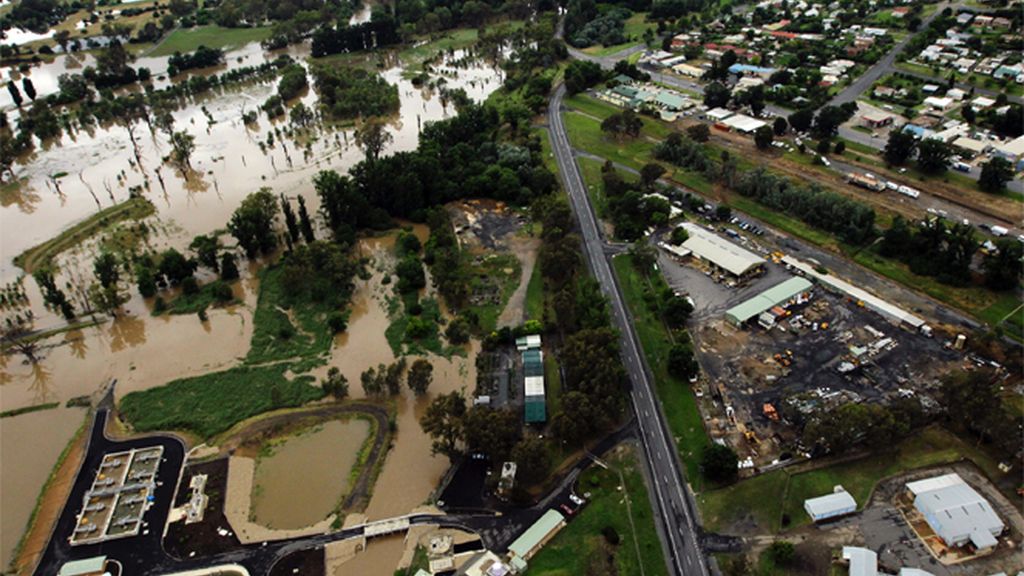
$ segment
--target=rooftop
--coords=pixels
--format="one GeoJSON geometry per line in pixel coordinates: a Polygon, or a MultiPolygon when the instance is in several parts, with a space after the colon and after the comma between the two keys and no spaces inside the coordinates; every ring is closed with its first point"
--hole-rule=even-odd
{"type": "Polygon", "coordinates": [[[510,554],[526,560],[538,545],[559,529],[564,522],[564,516],[556,510],[550,509],[535,523],[514,541],[508,548],[510,554]]]}
{"type": "Polygon", "coordinates": [[[804,277],[793,277],[762,292],[730,309],[726,313],[727,318],[741,324],[755,317],[762,312],[787,301],[808,290],[812,287],[812,283],[804,277]]]}
{"type": "Polygon", "coordinates": [[[806,500],[804,503],[805,509],[814,517],[818,517],[839,514],[856,509],[857,504],[853,497],[845,491],[840,491],[834,493],[806,500]]]}
{"type": "Polygon", "coordinates": [[[756,267],[765,263],[764,259],[749,251],[697,225],[690,223],[682,223],[689,234],[689,239],[681,245],[684,248],[691,251],[694,255],[711,262],[736,276],[741,276],[756,267]]]}
{"type": "Polygon", "coordinates": [[[878,576],[878,565],[877,555],[874,551],[864,548],[844,546],[842,552],[843,559],[849,562],[849,576],[878,576]]]}
{"type": "Polygon", "coordinates": [[[59,571],[58,576],[75,576],[99,573],[103,573],[106,562],[106,556],[97,556],[91,558],[66,562],[59,571]]]}

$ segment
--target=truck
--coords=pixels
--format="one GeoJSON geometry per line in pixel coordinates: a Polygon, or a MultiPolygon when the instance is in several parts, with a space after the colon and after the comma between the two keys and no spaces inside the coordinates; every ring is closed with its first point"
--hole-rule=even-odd
{"type": "Polygon", "coordinates": [[[990,229],[992,234],[997,237],[1005,236],[1010,231],[1006,228],[998,225],[993,225],[990,229]]]}
{"type": "Polygon", "coordinates": [[[881,191],[885,189],[885,184],[871,175],[869,174],[865,174],[849,173],[846,179],[852,184],[873,191],[881,191]]]}

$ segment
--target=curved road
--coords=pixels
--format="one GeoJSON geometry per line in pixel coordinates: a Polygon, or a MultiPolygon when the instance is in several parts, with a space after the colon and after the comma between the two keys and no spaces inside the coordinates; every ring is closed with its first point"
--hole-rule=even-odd
{"type": "Polygon", "coordinates": [[[561,115],[562,102],[566,92],[564,85],[559,85],[550,99],[547,113],[552,147],[566,191],[580,227],[586,261],[611,305],[613,319],[619,331],[622,358],[631,382],[630,393],[633,409],[638,423],[645,466],[650,482],[658,530],[671,574],[708,576],[709,570],[701,546],[692,497],[686,485],[674,442],[668,430],[660,405],[655,396],[653,382],[615,278],[606,255],[593,208],[590,203],[584,183],[572,153],[561,115]]]}

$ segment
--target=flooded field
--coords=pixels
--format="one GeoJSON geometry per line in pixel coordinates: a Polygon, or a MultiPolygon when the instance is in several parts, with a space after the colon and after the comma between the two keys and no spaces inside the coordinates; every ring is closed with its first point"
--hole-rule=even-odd
{"type": "MultiPolygon", "coordinates": [[[[256,125],[248,127],[241,120],[242,112],[255,109],[276,90],[276,79],[212,94],[174,113],[176,130],[186,130],[197,138],[192,171],[186,177],[160,160],[171,151],[166,136],[139,125],[135,128],[143,163],[135,165],[126,127],[116,124],[73,133],[38,147],[13,167],[21,184],[0,189],[0,283],[13,281],[24,272],[13,264],[13,257],[104,208],[129,199],[129,190],[139,186],[156,207],[156,214],[146,221],[156,233],[147,240],[154,249],[172,246],[184,251],[193,237],[220,228],[245,196],[265,185],[277,193],[305,197],[312,213],[320,206],[310,180],[320,169],[346,171],[364,156],[353,141],[354,126],[325,126],[299,141],[282,137],[287,121],[269,121],[263,114],[256,125]],[[272,133],[276,135],[273,146],[265,145],[272,133]]],[[[0,411],[92,394],[115,378],[118,397],[180,378],[228,368],[247,353],[258,286],[253,264],[240,266],[244,277],[235,291],[243,304],[210,311],[204,323],[194,315],[152,317],[151,306],[131,286],[132,297],[118,319],[42,340],[34,365],[19,355],[0,356],[0,411]]],[[[430,357],[436,368],[431,393],[417,400],[408,390],[398,402],[398,429],[395,446],[388,456],[369,507],[371,518],[403,513],[426,500],[448,464],[444,458],[431,456],[429,439],[421,431],[417,420],[433,394],[472,386],[475,350],[464,357],[430,357]]],[[[2,514],[0,564],[6,567],[42,484],[38,476],[49,472],[80,420],[68,425],[66,408],[3,419],[4,438],[34,437],[32,467],[11,466],[17,452],[5,443],[0,470],[4,501],[25,503],[26,513],[2,514]]],[[[354,398],[363,396],[358,377],[364,369],[394,359],[383,333],[388,324],[385,299],[389,291],[377,273],[368,281],[359,281],[347,332],[337,337],[331,362],[348,377],[354,398]]],[[[447,117],[456,112],[431,90],[418,88],[403,77],[403,64],[393,57],[381,74],[399,88],[402,110],[387,123],[394,140],[387,152],[414,149],[422,123],[447,117]]],[[[463,88],[472,99],[481,100],[501,85],[501,75],[489,63],[457,68],[440,65],[450,88],[463,88]]],[[[56,260],[61,269],[57,284],[92,279],[93,242],[63,254],[56,260]]],[[[85,67],[92,56],[67,55],[29,72],[40,94],[55,90],[58,75],[85,67]]],[[[43,308],[33,279],[24,280],[38,329],[59,328],[64,321],[43,308]]],[[[253,44],[227,55],[225,68],[257,65],[277,56],[253,44]]],[[[368,239],[360,250],[388,252],[393,238],[368,239]]],[[[140,59],[134,64],[158,71],[166,67],[164,59],[140,59]]],[[[303,63],[309,48],[296,48],[290,52],[303,63]]],[[[300,98],[309,107],[317,102],[313,90],[300,98]]],[[[0,97],[0,106],[8,104],[6,90],[0,97]]],[[[456,50],[453,60],[466,55],[456,50]]]]}
{"type": "Polygon", "coordinates": [[[333,511],[346,491],[351,470],[361,447],[370,434],[370,423],[357,417],[344,420],[332,420],[275,444],[270,455],[261,457],[256,468],[252,512],[254,521],[269,528],[296,529],[320,522],[333,511]],[[302,506],[295,506],[297,495],[301,495],[302,506]]]}

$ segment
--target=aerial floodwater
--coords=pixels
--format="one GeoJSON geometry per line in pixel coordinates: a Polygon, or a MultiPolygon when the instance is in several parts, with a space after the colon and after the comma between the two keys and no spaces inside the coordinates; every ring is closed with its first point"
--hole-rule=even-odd
{"type": "MultiPolygon", "coordinates": [[[[245,125],[241,114],[258,109],[277,89],[277,77],[212,91],[173,111],[175,130],[186,130],[196,138],[188,176],[162,160],[172,152],[166,135],[139,122],[133,127],[141,162],[136,163],[127,126],[118,122],[64,132],[57,140],[38,145],[12,167],[19,184],[0,189],[0,285],[21,280],[38,330],[60,329],[65,324],[61,316],[43,306],[40,292],[30,274],[13,262],[18,255],[103,210],[128,200],[134,191],[153,203],[156,212],[146,218],[146,249],[187,251],[191,238],[222,228],[245,196],[265,186],[292,199],[302,195],[314,214],[320,205],[311,180],[322,169],[344,173],[365,156],[355,143],[355,126],[325,124],[312,129],[314,137],[286,138],[287,118],[271,121],[261,113],[256,123],[245,125]]],[[[235,305],[211,309],[203,322],[193,314],[152,316],[153,299],[143,299],[131,285],[130,298],[117,318],[59,334],[44,341],[34,365],[19,355],[0,356],[0,412],[59,402],[60,407],[0,420],[5,440],[0,475],[4,506],[0,528],[0,565],[7,566],[48,474],[84,419],[82,410],[63,408],[68,399],[93,394],[115,379],[117,397],[186,377],[229,368],[246,355],[252,332],[252,316],[260,286],[255,275],[262,263],[242,261],[242,281],[234,285],[235,305]],[[32,458],[17,458],[18,451],[7,438],[33,437],[32,458]]],[[[426,399],[399,398],[398,424],[411,446],[398,445],[385,462],[368,513],[375,514],[405,513],[425,500],[447,463],[430,455],[429,442],[415,420],[426,404],[426,399]],[[399,450],[412,460],[396,465],[399,450]]],[[[349,329],[336,339],[332,364],[339,365],[352,383],[352,396],[360,397],[359,374],[374,362],[392,358],[383,333],[388,321],[380,274],[356,287],[349,329]]],[[[401,110],[385,120],[393,140],[386,153],[415,149],[423,123],[453,116],[457,110],[435,90],[413,85],[401,59],[392,54],[381,56],[380,76],[398,88],[401,110]]],[[[502,73],[491,63],[470,60],[458,49],[433,65],[433,74],[445,77],[448,89],[461,88],[474,101],[481,101],[501,85],[502,73]]],[[[26,70],[3,69],[3,80],[30,77],[41,96],[56,92],[59,75],[78,72],[95,61],[92,56],[73,52],[26,70]]],[[[59,285],[74,285],[93,277],[92,260],[99,251],[98,238],[68,248],[55,257],[59,285]]],[[[218,74],[244,66],[257,66],[286,53],[308,69],[309,44],[270,53],[255,42],[225,54],[224,65],[192,74],[218,74]]],[[[471,358],[437,358],[434,390],[451,391],[463,385],[473,365],[471,358]]],[[[155,88],[167,87],[167,58],[140,57],[132,65],[151,69],[155,88]]],[[[366,423],[329,423],[320,434],[294,440],[321,442],[322,435],[358,437],[357,431],[338,432],[334,426],[358,427],[366,423]]],[[[267,486],[277,481],[274,459],[309,450],[288,446],[264,464],[267,486]]],[[[258,505],[255,513],[288,525],[306,520],[258,505]]],[[[14,124],[19,116],[7,91],[1,90],[0,105],[14,124]]],[[[316,109],[317,95],[312,86],[298,97],[308,107],[316,109]]],[[[325,506],[315,510],[329,512],[339,493],[324,492],[325,506]]],[[[348,440],[333,451],[332,462],[349,453],[348,440]]],[[[352,17],[369,19],[369,6],[352,17]]],[[[346,474],[349,466],[340,466],[332,474],[346,474]]],[[[169,300],[175,292],[163,291],[160,296],[169,300]]],[[[199,274],[200,283],[214,279],[199,274]]]]}
{"type": "Polygon", "coordinates": [[[270,454],[261,457],[256,468],[252,509],[255,522],[269,528],[282,529],[298,529],[317,523],[331,513],[345,494],[350,473],[362,445],[369,435],[371,425],[365,420],[352,418],[347,420],[333,420],[272,445],[269,449],[270,454]],[[295,506],[295,498],[301,493],[302,506],[295,506]]]}

